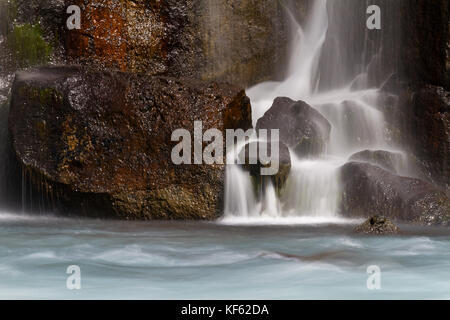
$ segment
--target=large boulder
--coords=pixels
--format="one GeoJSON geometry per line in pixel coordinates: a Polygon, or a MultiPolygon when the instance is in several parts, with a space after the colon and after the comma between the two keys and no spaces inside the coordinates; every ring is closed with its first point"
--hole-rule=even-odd
{"type": "Polygon", "coordinates": [[[450,201],[444,192],[434,187],[430,184],[417,179],[412,178],[400,177],[378,167],[365,163],[360,163],[352,162],[345,165],[341,168],[341,174],[343,193],[342,197],[341,212],[344,216],[353,218],[370,217],[376,215],[382,215],[388,218],[399,221],[414,222],[427,225],[447,225],[450,221],[450,201]]]}
{"type": "Polygon", "coordinates": [[[56,67],[39,69],[17,74],[13,87],[9,124],[14,149],[27,182],[33,189],[32,195],[25,189],[27,202],[38,206],[44,203],[59,212],[135,219],[213,219],[222,213],[224,178],[224,164],[206,165],[175,165],[170,158],[173,147],[179,143],[170,141],[175,129],[187,129],[193,137],[194,121],[202,121],[204,130],[214,127],[223,133],[227,129],[241,128],[245,130],[251,127],[251,109],[249,100],[242,89],[226,84],[207,83],[191,79],[178,79],[122,73],[97,72],[77,67],[56,67]]]}
{"type": "Polygon", "coordinates": [[[447,56],[448,42],[450,38],[450,30],[449,26],[450,16],[450,2],[446,0],[431,1],[425,0],[402,0],[401,11],[401,28],[402,35],[401,50],[398,50],[401,59],[398,60],[403,78],[420,83],[428,83],[437,86],[441,86],[450,85],[450,83],[446,83],[448,66],[447,65],[447,56]]]}
{"type": "Polygon", "coordinates": [[[331,129],[330,123],[316,110],[303,101],[294,101],[286,97],[277,97],[274,101],[270,109],[257,121],[256,130],[267,129],[270,135],[270,129],[279,129],[279,140],[294,151],[297,156],[302,157],[313,156],[318,155],[324,152],[329,141],[331,129]]]}

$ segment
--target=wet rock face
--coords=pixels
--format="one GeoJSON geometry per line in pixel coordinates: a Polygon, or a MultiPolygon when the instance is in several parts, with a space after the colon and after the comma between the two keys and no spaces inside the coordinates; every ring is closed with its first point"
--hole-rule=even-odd
{"type": "Polygon", "coordinates": [[[61,213],[72,212],[91,216],[102,215],[131,219],[211,219],[221,214],[224,172],[224,165],[175,165],[171,160],[172,148],[180,142],[171,142],[172,132],[177,129],[187,129],[193,137],[194,121],[202,121],[204,130],[215,128],[223,132],[227,129],[241,128],[245,130],[251,127],[251,112],[249,100],[244,91],[231,85],[210,83],[189,79],[178,79],[121,73],[96,72],[81,68],[58,67],[40,69],[17,74],[13,87],[9,126],[15,152],[25,172],[35,189],[52,197],[52,203],[61,213]]]}
{"type": "Polygon", "coordinates": [[[375,235],[379,235],[398,234],[400,231],[400,229],[388,219],[383,216],[375,216],[370,218],[365,222],[361,225],[355,228],[354,232],[362,234],[375,235]]]}
{"type": "Polygon", "coordinates": [[[439,86],[444,86],[446,82],[447,65],[447,54],[446,56],[447,45],[450,38],[449,19],[450,21],[450,1],[439,1],[414,0],[401,0],[402,42],[401,59],[402,73],[403,77],[408,80],[420,83],[427,83],[439,86]]]}
{"type": "Polygon", "coordinates": [[[364,150],[366,151],[359,152],[355,154],[350,157],[349,161],[360,162],[366,162],[379,167],[383,169],[391,172],[395,174],[397,173],[396,164],[397,163],[402,160],[402,154],[394,153],[382,150],[373,151],[371,150],[364,150]]]}
{"type": "MultiPolygon", "coordinates": [[[[289,40],[289,21],[282,2],[267,0],[258,1],[250,0],[210,0],[200,2],[194,13],[194,23],[199,29],[194,33],[194,37],[202,46],[196,49],[197,58],[195,64],[201,78],[206,79],[216,79],[237,84],[246,87],[270,79],[281,79],[284,75],[285,62],[288,58],[289,40]]],[[[305,0],[296,0],[296,2],[305,2],[305,0]]]]}
{"type": "Polygon", "coordinates": [[[411,123],[412,127],[411,138],[415,145],[415,149],[423,164],[432,177],[438,184],[450,190],[450,92],[444,90],[443,88],[431,86],[426,86],[417,93],[413,99],[413,106],[414,112],[411,123]]]}
{"type": "Polygon", "coordinates": [[[392,117],[389,118],[399,130],[399,141],[402,145],[406,146],[417,156],[417,164],[420,170],[425,174],[427,179],[445,190],[450,190],[450,93],[442,88],[430,85],[426,85],[413,90],[409,89],[404,89],[401,94],[398,103],[392,107],[392,117]]]}
{"type": "Polygon", "coordinates": [[[108,0],[104,1],[88,0],[77,0],[69,3],[80,7],[82,16],[80,30],[65,30],[65,45],[67,56],[71,60],[85,64],[99,64],[106,68],[118,69],[124,71],[141,72],[149,74],[161,74],[167,72],[167,67],[171,59],[169,49],[178,50],[179,43],[175,44],[174,32],[178,32],[181,43],[185,36],[182,31],[187,23],[186,11],[188,1],[179,1],[177,4],[181,10],[177,11],[173,8],[170,16],[166,15],[171,1],[120,1],[108,0]],[[184,11],[185,15],[180,14],[184,11]]]}
{"type": "Polygon", "coordinates": [[[342,215],[353,218],[368,217],[375,215],[383,215],[387,217],[398,221],[413,222],[428,225],[448,225],[450,218],[450,201],[446,194],[430,184],[417,179],[402,177],[393,174],[378,167],[368,164],[351,162],[341,168],[341,175],[343,191],[341,210],[342,215]]]}
{"type": "Polygon", "coordinates": [[[282,76],[284,72],[279,68],[287,58],[288,36],[289,32],[286,17],[281,4],[277,1],[264,0],[256,2],[249,0],[210,0],[206,1],[182,0],[171,0],[155,1],[133,0],[120,1],[76,0],[69,3],[80,6],[82,13],[82,30],[65,31],[65,45],[68,55],[73,61],[94,65],[99,63],[107,68],[116,68],[124,71],[141,72],[154,75],[159,74],[174,76],[194,76],[206,80],[226,81],[241,86],[248,86],[267,79],[282,76]]]}
{"type": "MultiPolygon", "coordinates": [[[[242,168],[250,173],[250,175],[255,181],[257,186],[264,186],[269,179],[279,193],[284,186],[289,176],[291,169],[291,158],[289,148],[283,143],[279,141],[279,154],[277,163],[278,171],[275,175],[267,176],[261,175],[261,168],[268,168],[274,165],[274,163],[263,164],[260,160],[259,153],[259,149],[261,142],[253,142],[246,145],[239,154],[239,158],[243,164],[242,168]],[[257,150],[257,154],[250,156],[250,150],[257,150]]],[[[266,144],[267,155],[270,157],[272,154],[271,142],[266,144]]]]}
{"type": "Polygon", "coordinates": [[[12,210],[17,208],[20,204],[21,186],[20,188],[21,179],[20,168],[17,163],[10,141],[10,137],[8,133],[8,123],[9,107],[8,103],[0,103],[0,210],[12,210]]]}
{"type": "Polygon", "coordinates": [[[290,148],[294,151],[297,156],[302,157],[312,156],[320,154],[324,152],[330,137],[331,127],[330,123],[317,111],[302,101],[294,101],[288,98],[280,97],[275,99],[271,108],[257,121],[256,130],[266,129],[269,130],[268,134],[270,134],[270,129],[279,129],[279,139],[290,148]]]}

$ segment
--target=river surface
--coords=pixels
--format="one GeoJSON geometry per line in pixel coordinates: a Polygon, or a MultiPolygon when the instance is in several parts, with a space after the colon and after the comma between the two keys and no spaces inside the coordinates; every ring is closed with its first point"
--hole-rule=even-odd
{"type": "Polygon", "coordinates": [[[402,227],[404,235],[392,237],[367,237],[351,234],[356,221],[320,221],[287,219],[257,222],[232,220],[215,222],[135,222],[67,219],[48,216],[30,216],[0,213],[0,299],[279,299],[450,299],[450,236],[447,229],[402,227]],[[72,265],[79,265],[81,273],[81,290],[67,290],[67,268],[72,265]],[[380,268],[381,289],[369,290],[367,286],[367,267],[376,265],[380,268]]]}

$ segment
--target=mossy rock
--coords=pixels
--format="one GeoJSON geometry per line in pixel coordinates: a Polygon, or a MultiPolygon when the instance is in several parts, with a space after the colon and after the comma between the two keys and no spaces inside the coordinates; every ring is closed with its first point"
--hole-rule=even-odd
{"type": "Polygon", "coordinates": [[[13,56],[13,63],[18,67],[26,67],[45,64],[49,61],[53,50],[52,46],[45,41],[43,37],[43,32],[39,24],[25,24],[21,25],[15,25],[7,37],[7,45],[13,56]]]}

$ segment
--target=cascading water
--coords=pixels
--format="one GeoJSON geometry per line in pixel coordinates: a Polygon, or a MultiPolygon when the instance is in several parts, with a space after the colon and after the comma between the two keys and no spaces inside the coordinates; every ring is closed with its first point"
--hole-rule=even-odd
{"type": "Polygon", "coordinates": [[[270,184],[262,199],[256,200],[249,175],[236,166],[229,166],[227,172],[224,221],[242,221],[250,218],[263,221],[274,218],[284,221],[292,221],[291,217],[305,222],[316,221],[330,221],[339,219],[339,200],[341,195],[339,169],[354,153],[364,150],[395,150],[388,143],[385,137],[385,124],[383,112],[378,108],[379,89],[369,87],[368,74],[377,52],[372,52],[372,59],[366,58],[369,54],[365,46],[360,60],[349,66],[342,63],[353,54],[344,51],[353,49],[335,45],[345,33],[339,30],[329,30],[330,21],[342,20],[346,17],[341,17],[343,10],[339,6],[340,1],[316,0],[304,29],[299,25],[293,16],[289,14],[294,33],[289,72],[285,80],[281,82],[265,82],[251,88],[246,92],[252,101],[253,124],[270,108],[275,97],[288,97],[294,100],[303,100],[320,112],[330,123],[332,127],[327,152],[315,158],[301,159],[295,157],[291,151],[292,169],[286,185],[279,198],[270,184]],[[328,69],[324,70],[321,65],[328,69]]]}

